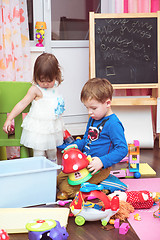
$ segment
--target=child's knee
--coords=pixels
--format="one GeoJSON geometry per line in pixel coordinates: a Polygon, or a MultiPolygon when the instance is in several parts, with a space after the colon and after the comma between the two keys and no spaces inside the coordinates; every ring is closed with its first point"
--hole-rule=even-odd
{"type": "Polygon", "coordinates": [[[41,156],[45,156],[45,151],[41,150],[37,150],[33,149],[33,156],[36,157],[41,156]]]}
{"type": "Polygon", "coordinates": [[[46,151],[47,157],[48,159],[55,162],[56,164],[57,162],[57,149],[51,149],[46,151]]]}

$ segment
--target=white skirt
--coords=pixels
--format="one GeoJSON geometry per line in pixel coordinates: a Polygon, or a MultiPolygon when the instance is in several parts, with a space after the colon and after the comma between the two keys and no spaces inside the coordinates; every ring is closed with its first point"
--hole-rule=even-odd
{"type": "Polygon", "coordinates": [[[42,120],[35,119],[27,115],[24,120],[22,124],[22,129],[23,127],[21,138],[21,144],[22,144],[27,147],[30,148],[37,150],[45,150],[54,149],[58,146],[62,144],[63,144],[63,127],[64,129],[62,118],[55,119],[51,119],[45,120],[47,119],[40,119],[42,120]]]}

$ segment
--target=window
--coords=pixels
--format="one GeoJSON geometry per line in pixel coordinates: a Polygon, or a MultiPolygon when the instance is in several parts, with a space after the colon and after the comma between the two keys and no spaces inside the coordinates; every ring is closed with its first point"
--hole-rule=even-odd
{"type": "Polygon", "coordinates": [[[100,0],[52,0],[51,3],[51,39],[54,40],[87,40],[89,37],[89,12],[92,11],[96,12],[100,12],[101,7],[100,6],[100,0]]]}
{"type": "MultiPolygon", "coordinates": [[[[96,12],[100,12],[101,8],[101,0],[51,0],[50,13],[51,11],[51,40],[88,40],[89,34],[89,12],[91,11],[96,12]]],[[[34,25],[36,16],[43,18],[40,13],[41,11],[41,13],[46,10],[44,10],[45,1],[41,4],[39,3],[43,1],[32,0],[27,0],[28,17],[29,29],[30,40],[34,40],[34,25]],[[44,8],[44,9],[40,9],[40,8],[44,8]]]]}
{"type": "Polygon", "coordinates": [[[27,4],[28,18],[29,33],[30,40],[34,40],[34,27],[33,23],[34,25],[33,16],[33,0],[27,0],[27,4]]]}

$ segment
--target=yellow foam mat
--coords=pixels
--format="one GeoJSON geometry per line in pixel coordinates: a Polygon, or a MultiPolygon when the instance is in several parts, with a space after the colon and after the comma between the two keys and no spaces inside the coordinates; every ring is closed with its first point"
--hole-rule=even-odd
{"type": "MultiPolygon", "coordinates": [[[[147,164],[149,163],[140,163],[139,166],[139,172],[141,173],[141,177],[155,177],[156,176],[156,172],[147,164]]],[[[131,167],[134,168],[136,167],[136,164],[131,164],[131,167]]]]}
{"type": "Polygon", "coordinates": [[[28,222],[33,220],[36,219],[51,219],[56,220],[60,222],[61,226],[66,226],[68,222],[69,210],[69,208],[0,208],[0,228],[4,229],[9,233],[22,233],[27,232],[25,226],[28,222]]]}

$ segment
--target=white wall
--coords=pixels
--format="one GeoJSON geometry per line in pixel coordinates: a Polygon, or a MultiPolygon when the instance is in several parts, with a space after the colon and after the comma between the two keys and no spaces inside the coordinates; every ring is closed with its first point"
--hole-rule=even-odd
{"type": "Polygon", "coordinates": [[[56,56],[62,68],[62,71],[64,79],[63,83],[60,85],[59,89],[62,93],[64,97],[66,109],[63,116],[64,116],[64,122],[68,125],[66,125],[69,131],[74,135],[81,135],[85,132],[86,123],[88,119],[88,115],[86,109],[83,105],[80,100],[80,94],[82,87],[89,77],[89,49],[87,48],[71,48],[67,47],[69,48],[56,48],[52,49],[52,53],[56,56]]]}

